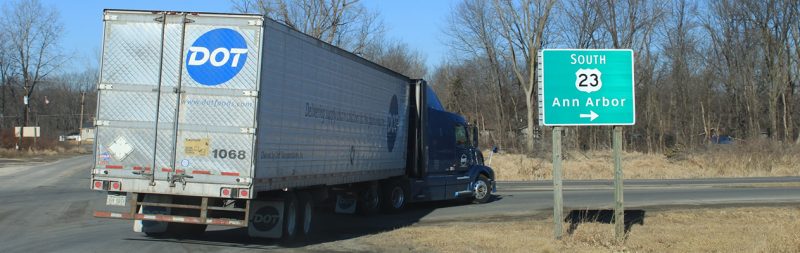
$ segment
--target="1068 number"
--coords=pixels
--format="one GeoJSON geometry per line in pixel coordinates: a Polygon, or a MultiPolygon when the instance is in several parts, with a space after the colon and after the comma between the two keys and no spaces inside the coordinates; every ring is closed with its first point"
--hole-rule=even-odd
{"type": "Polygon", "coordinates": [[[213,151],[212,149],[213,156],[214,158],[225,159],[237,159],[242,160],[246,159],[246,151],[242,150],[230,150],[218,149],[214,149],[213,151]]]}

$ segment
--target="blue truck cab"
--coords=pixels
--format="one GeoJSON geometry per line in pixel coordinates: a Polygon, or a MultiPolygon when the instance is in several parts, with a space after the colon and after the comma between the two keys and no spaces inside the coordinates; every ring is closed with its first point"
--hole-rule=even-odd
{"type": "Polygon", "coordinates": [[[478,146],[478,131],[477,127],[468,123],[463,116],[445,110],[432,88],[423,80],[417,80],[412,89],[412,98],[417,98],[412,103],[409,132],[409,155],[408,176],[410,180],[409,202],[447,200],[462,198],[471,198],[477,203],[485,203],[491,199],[491,193],[496,191],[494,170],[484,164],[483,156],[478,146]]]}

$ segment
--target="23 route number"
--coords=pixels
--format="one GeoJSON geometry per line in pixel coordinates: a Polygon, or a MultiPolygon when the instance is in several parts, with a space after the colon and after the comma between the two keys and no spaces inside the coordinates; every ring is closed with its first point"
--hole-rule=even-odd
{"type": "Polygon", "coordinates": [[[593,86],[597,86],[598,84],[598,76],[595,74],[590,74],[590,75],[593,80],[588,81],[590,82],[585,82],[589,79],[588,78],[586,74],[581,74],[578,76],[582,79],[579,81],[579,87],[593,86]]]}
{"type": "Polygon", "coordinates": [[[215,149],[212,151],[214,159],[215,158],[222,159],[237,159],[242,160],[246,159],[246,151],[242,150],[233,150],[219,149],[215,149]]]}
{"type": "Polygon", "coordinates": [[[575,86],[580,91],[589,93],[597,91],[602,87],[602,82],[601,78],[602,74],[598,69],[578,69],[575,73],[576,77],[575,86]]]}

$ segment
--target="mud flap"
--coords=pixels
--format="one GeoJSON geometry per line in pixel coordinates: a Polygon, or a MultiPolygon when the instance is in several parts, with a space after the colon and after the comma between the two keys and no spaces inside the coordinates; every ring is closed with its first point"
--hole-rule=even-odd
{"type": "MultiPolygon", "coordinates": [[[[134,232],[157,233],[162,233],[166,232],[168,223],[166,222],[152,221],[134,220],[133,228],[134,232]]],[[[138,209],[138,214],[151,214],[170,215],[170,208],[166,207],[161,207],[145,206],[138,209]]],[[[147,194],[149,195],[145,195],[143,201],[146,202],[171,203],[171,196],[161,195],[151,195],[147,194]]]]}
{"type": "Polygon", "coordinates": [[[250,214],[248,218],[248,234],[250,237],[271,238],[281,238],[282,234],[284,205],[283,201],[265,201],[251,200],[250,214]]]}

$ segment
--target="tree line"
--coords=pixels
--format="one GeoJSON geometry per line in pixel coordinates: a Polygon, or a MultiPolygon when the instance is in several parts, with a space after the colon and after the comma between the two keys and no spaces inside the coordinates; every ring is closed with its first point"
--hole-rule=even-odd
{"type": "MultiPolygon", "coordinates": [[[[411,77],[428,77],[448,109],[464,115],[482,128],[481,143],[519,152],[541,153],[548,145],[548,129],[538,125],[538,107],[537,52],[544,48],[631,49],[635,52],[636,125],[626,128],[624,136],[626,148],[647,152],[659,152],[677,147],[700,147],[709,143],[713,136],[729,136],[740,142],[763,138],[787,143],[800,142],[800,99],[797,95],[800,84],[798,65],[800,46],[800,0],[726,0],[702,2],[683,0],[660,1],[648,0],[461,0],[454,3],[440,34],[453,53],[429,74],[425,71],[409,71],[410,68],[425,70],[418,52],[411,50],[400,51],[391,57],[376,52],[393,48],[391,43],[387,45],[378,13],[369,12],[356,0],[232,0],[235,10],[242,12],[258,12],[301,31],[370,59],[411,77]]],[[[574,149],[599,149],[610,147],[611,131],[609,127],[571,127],[566,130],[566,143],[574,149]]]]}
{"type": "MultiPolygon", "coordinates": [[[[537,51],[547,48],[630,48],[635,54],[636,125],[624,129],[625,148],[648,152],[659,152],[679,146],[701,147],[709,143],[711,135],[727,135],[742,143],[762,138],[785,143],[800,143],[800,99],[798,95],[800,84],[800,0],[724,0],[701,2],[682,0],[461,0],[454,2],[440,34],[452,53],[430,71],[425,64],[425,55],[405,43],[388,37],[379,13],[369,9],[357,0],[230,0],[231,10],[244,13],[259,13],[326,42],[343,48],[410,77],[429,79],[447,109],[463,115],[481,127],[482,144],[519,152],[540,153],[549,146],[549,128],[538,126],[538,108],[537,51]]],[[[90,67],[76,73],[65,73],[65,67],[72,58],[59,44],[63,30],[58,10],[44,6],[37,0],[16,0],[3,4],[0,19],[5,24],[0,30],[0,110],[4,135],[10,127],[26,124],[43,126],[42,134],[52,136],[77,129],[81,94],[86,94],[86,124],[94,113],[97,69],[90,67]],[[25,95],[31,103],[23,105],[25,95]]],[[[564,141],[572,148],[599,149],[610,147],[611,132],[609,127],[568,127],[564,141]]],[[[2,145],[10,145],[4,137],[2,145]]]]}
{"type": "MultiPolygon", "coordinates": [[[[636,125],[625,128],[625,143],[628,149],[650,152],[658,152],[677,147],[700,147],[709,143],[712,136],[730,136],[740,143],[762,138],[788,143],[800,142],[800,99],[797,95],[800,84],[798,65],[800,46],[800,0],[725,0],[701,2],[682,0],[663,1],[645,0],[462,0],[455,5],[442,33],[449,38],[449,45],[457,54],[433,71],[433,79],[448,107],[475,120],[485,130],[487,142],[518,150],[540,151],[549,142],[547,129],[538,126],[536,55],[539,50],[547,48],[618,48],[633,49],[635,56],[636,125]]],[[[566,143],[574,148],[591,149],[610,147],[611,127],[568,127],[566,131],[566,143]]]]}

